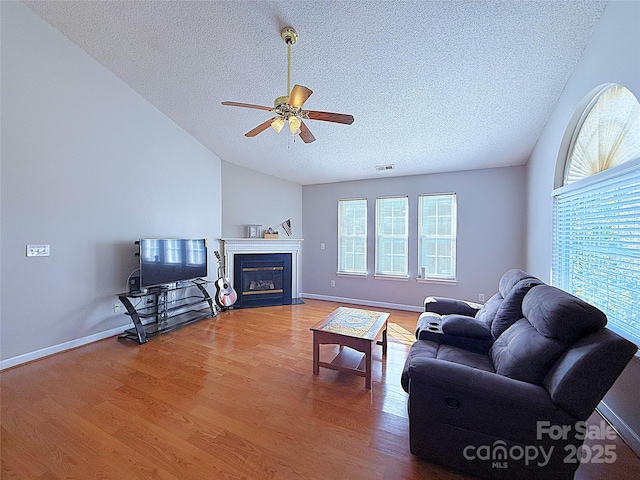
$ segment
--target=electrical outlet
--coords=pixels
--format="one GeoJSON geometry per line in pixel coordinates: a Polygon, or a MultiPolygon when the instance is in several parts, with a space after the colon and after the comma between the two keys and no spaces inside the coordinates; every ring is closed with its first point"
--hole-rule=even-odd
{"type": "Polygon", "coordinates": [[[333,287],[337,286],[336,285],[335,280],[331,280],[330,282],[330,286],[333,287]]]}
{"type": "Polygon", "coordinates": [[[113,308],[114,313],[116,313],[120,312],[123,306],[120,304],[115,304],[114,303],[113,308]]]}
{"type": "Polygon", "coordinates": [[[46,256],[50,256],[50,245],[26,245],[26,257],[46,256]]]}
{"type": "Polygon", "coordinates": [[[320,248],[321,250],[325,250],[326,245],[324,244],[326,243],[322,242],[320,244],[320,248]]]}
{"type": "Polygon", "coordinates": [[[485,295],[483,293],[479,293],[478,296],[478,301],[480,302],[484,302],[485,300],[485,295]]]}

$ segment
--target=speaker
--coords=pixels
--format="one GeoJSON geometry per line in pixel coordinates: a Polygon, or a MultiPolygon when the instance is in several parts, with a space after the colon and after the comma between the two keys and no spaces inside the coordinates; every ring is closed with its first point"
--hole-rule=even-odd
{"type": "Polygon", "coordinates": [[[140,276],[133,276],[129,278],[129,293],[136,293],[140,291],[140,276]]]}

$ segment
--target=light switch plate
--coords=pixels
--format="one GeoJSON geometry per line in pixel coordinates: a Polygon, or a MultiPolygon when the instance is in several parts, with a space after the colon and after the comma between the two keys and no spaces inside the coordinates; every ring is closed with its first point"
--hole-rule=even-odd
{"type": "Polygon", "coordinates": [[[50,245],[27,245],[26,249],[26,253],[27,257],[46,256],[50,256],[50,245]]]}

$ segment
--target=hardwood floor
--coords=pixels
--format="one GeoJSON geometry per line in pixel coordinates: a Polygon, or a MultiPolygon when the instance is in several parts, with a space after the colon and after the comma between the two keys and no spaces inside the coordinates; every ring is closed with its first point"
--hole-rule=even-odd
{"type": "MultiPolygon", "coordinates": [[[[389,349],[385,360],[376,346],[373,358],[373,389],[365,390],[363,378],[321,368],[318,377],[312,375],[312,337],[309,328],[339,305],[334,303],[306,299],[304,305],[230,311],[155,338],[144,345],[111,338],[1,372],[1,479],[206,479],[229,478],[264,479],[459,479],[470,478],[418,459],[409,453],[406,399],[399,380],[418,314],[392,310],[389,319],[389,349]]],[[[629,478],[640,471],[640,460],[621,442],[616,443],[617,460],[614,464],[581,465],[576,479],[629,478]]],[[[320,354],[329,355],[335,346],[323,346],[320,354]]]]}

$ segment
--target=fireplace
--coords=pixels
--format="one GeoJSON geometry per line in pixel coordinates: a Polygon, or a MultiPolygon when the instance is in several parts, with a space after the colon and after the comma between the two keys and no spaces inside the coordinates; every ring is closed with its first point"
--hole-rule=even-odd
{"type": "Polygon", "coordinates": [[[262,306],[283,305],[292,305],[292,255],[288,253],[264,253],[260,254],[234,254],[234,285],[238,298],[235,307],[240,308],[246,308],[262,306]]]}
{"type": "Polygon", "coordinates": [[[303,239],[282,238],[278,239],[248,238],[220,238],[222,246],[225,271],[231,283],[236,291],[240,291],[240,278],[235,277],[235,259],[236,255],[252,254],[274,254],[278,253],[285,254],[289,254],[291,259],[291,295],[293,304],[302,303],[300,299],[301,295],[301,252],[303,239]]]}

